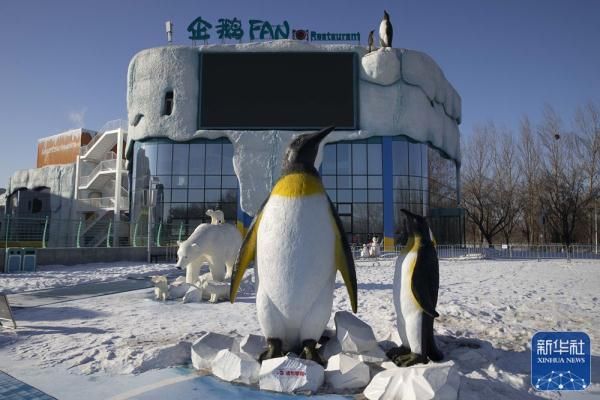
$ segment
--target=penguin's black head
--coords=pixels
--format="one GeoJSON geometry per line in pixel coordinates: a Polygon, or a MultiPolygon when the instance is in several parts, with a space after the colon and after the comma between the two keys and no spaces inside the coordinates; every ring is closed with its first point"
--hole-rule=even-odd
{"type": "Polygon", "coordinates": [[[303,171],[317,173],[314,165],[320,142],[331,132],[336,128],[333,125],[320,131],[302,135],[297,137],[291,142],[286,151],[285,157],[282,164],[282,171],[284,174],[294,171],[303,171]]]}
{"type": "Polygon", "coordinates": [[[385,9],[384,12],[384,20],[389,20],[389,15],[385,9]]]}
{"type": "Polygon", "coordinates": [[[413,213],[405,209],[400,210],[407,216],[409,234],[412,235],[413,234],[421,237],[424,242],[432,241],[430,230],[426,220],[424,217],[413,213]]]}

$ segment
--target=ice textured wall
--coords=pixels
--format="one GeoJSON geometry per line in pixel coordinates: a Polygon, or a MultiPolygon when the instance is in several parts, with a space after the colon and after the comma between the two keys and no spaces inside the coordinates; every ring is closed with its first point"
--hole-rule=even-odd
{"type": "Polygon", "coordinates": [[[426,54],[411,50],[385,48],[368,54],[364,47],[353,45],[314,45],[304,41],[280,40],[278,41],[229,45],[207,45],[198,47],[170,46],[145,50],[135,55],[129,66],[127,99],[129,124],[128,141],[134,141],[154,137],[166,137],[178,141],[186,141],[195,138],[208,138],[227,137],[234,145],[234,167],[240,183],[242,209],[252,216],[266,197],[279,174],[281,162],[286,146],[300,132],[277,130],[248,131],[214,130],[197,130],[199,91],[199,52],[224,51],[312,51],[327,52],[352,51],[359,55],[359,130],[337,131],[327,137],[327,142],[367,138],[373,136],[388,136],[405,135],[415,140],[429,143],[460,164],[460,133],[458,128],[461,118],[461,99],[436,63],[426,54]],[[174,106],[171,115],[163,115],[165,94],[171,90],[174,94],[174,106]]]}
{"type": "Polygon", "coordinates": [[[70,243],[74,243],[73,238],[73,227],[77,228],[72,222],[76,217],[76,204],[74,200],[75,178],[75,164],[65,164],[63,165],[56,165],[39,168],[16,171],[10,179],[7,193],[11,194],[18,189],[26,188],[30,190],[42,187],[48,187],[51,193],[50,200],[51,213],[52,219],[48,236],[49,244],[53,246],[61,246],[70,243]]]}

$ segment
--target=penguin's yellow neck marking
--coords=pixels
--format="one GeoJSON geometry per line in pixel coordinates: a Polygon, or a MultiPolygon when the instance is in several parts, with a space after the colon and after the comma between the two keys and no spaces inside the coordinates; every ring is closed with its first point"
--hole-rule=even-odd
{"type": "Polygon", "coordinates": [[[313,175],[305,173],[293,173],[284,176],[278,181],[272,191],[272,195],[276,195],[288,197],[296,197],[312,195],[324,192],[324,188],[319,178],[313,175]]]}
{"type": "MultiPolygon", "coordinates": [[[[410,261],[408,266],[409,270],[408,273],[409,281],[412,282],[414,272],[417,262],[417,253],[421,244],[421,240],[422,240],[421,236],[414,235],[409,239],[409,243],[407,243],[407,248],[409,244],[411,246],[406,253],[413,253],[413,257],[410,261]]],[[[412,298],[414,302],[421,311],[423,311],[423,307],[419,303],[414,294],[411,287],[410,291],[412,298]]]]}

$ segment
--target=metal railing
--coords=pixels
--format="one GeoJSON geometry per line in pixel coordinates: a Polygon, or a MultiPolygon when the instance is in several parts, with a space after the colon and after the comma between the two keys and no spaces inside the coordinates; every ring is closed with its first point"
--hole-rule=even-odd
{"type": "MultiPolygon", "coordinates": [[[[95,209],[110,209],[115,208],[116,202],[114,197],[101,197],[97,198],[79,199],[81,204],[80,209],[92,210],[95,209]]],[[[119,208],[122,210],[128,210],[128,200],[127,196],[121,196],[119,200],[120,201],[119,208]]]]}
{"type": "Polygon", "coordinates": [[[80,147],[80,155],[84,156],[93,146],[106,132],[115,131],[120,129],[126,132],[128,128],[128,121],[121,119],[114,120],[106,122],[95,136],[85,145],[80,147]]]}
{"type": "MultiPolygon", "coordinates": [[[[197,224],[186,224],[182,222],[165,223],[159,222],[151,226],[149,238],[147,221],[142,217],[137,223],[124,221],[115,222],[113,213],[109,211],[94,218],[73,220],[61,220],[48,217],[36,218],[15,217],[8,215],[0,218],[0,247],[37,247],[41,248],[58,247],[113,247],[117,246],[146,247],[149,239],[153,247],[176,247],[178,242],[187,239],[197,226],[197,224]]],[[[437,250],[439,259],[467,260],[472,259],[517,260],[534,259],[561,259],[565,260],[580,259],[600,259],[600,249],[591,244],[575,244],[568,246],[560,244],[531,245],[523,244],[514,244],[509,246],[488,247],[468,245],[438,245],[437,250]]],[[[381,257],[395,257],[403,250],[403,245],[397,245],[392,249],[381,248],[381,257]]],[[[355,258],[359,259],[362,245],[352,245],[352,252],[355,258]]],[[[102,202],[107,200],[100,198],[87,200],[102,202]]],[[[207,216],[202,222],[211,222],[207,216]]],[[[126,203],[128,199],[124,197],[120,200],[126,203]]]]}
{"type": "Polygon", "coordinates": [[[122,171],[126,172],[125,164],[125,160],[108,159],[110,160],[104,160],[99,163],[89,174],[85,176],[81,176],[79,182],[79,186],[85,186],[89,184],[93,179],[97,175],[102,172],[111,172],[116,171],[117,162],[121,162],[122,171]]]}

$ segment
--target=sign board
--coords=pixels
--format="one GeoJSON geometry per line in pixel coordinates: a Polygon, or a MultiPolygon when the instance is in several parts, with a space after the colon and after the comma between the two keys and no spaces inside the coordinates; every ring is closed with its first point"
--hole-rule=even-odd
{"type": "Polygon", "coordinates": [[[0,294],[0,325],[2,325],[2,321],[11,321],[15,330],[17,327],[9,304],[6,295],[2,294],[0,294]]]}
{"type": "Polygon", "coordinates": [[[92,140],[92,135],[87,131],[80,129],[76,129],[52,136],[40,139],[38,141],[37,168],[39,168],[50,165],[56,165],[74,163],[80,152],[80,147],[87,144],[92,140]]]}
{"type": "Polygon", "coordinates": [[[266,20],[254,19],[249,19],[246,23],[237,17],[229,18],[220,18],[216,21],[208,21],[199,16],[188,25],[187,30],[190,34],[189,38],[193,41],[202,41],[206,42],[212,38],[216,38],[222,41],[227,40],[242,41],[245,36],[251,41],[258,40],[267,40],[290,39],[312,41],[353,41],[360,42],[360,32],[347,32],[343,33],[335,32],[318,32],[305,29],[290,29],[290,23],[285,20],[280,23],[272,23],[266,20]]]}

